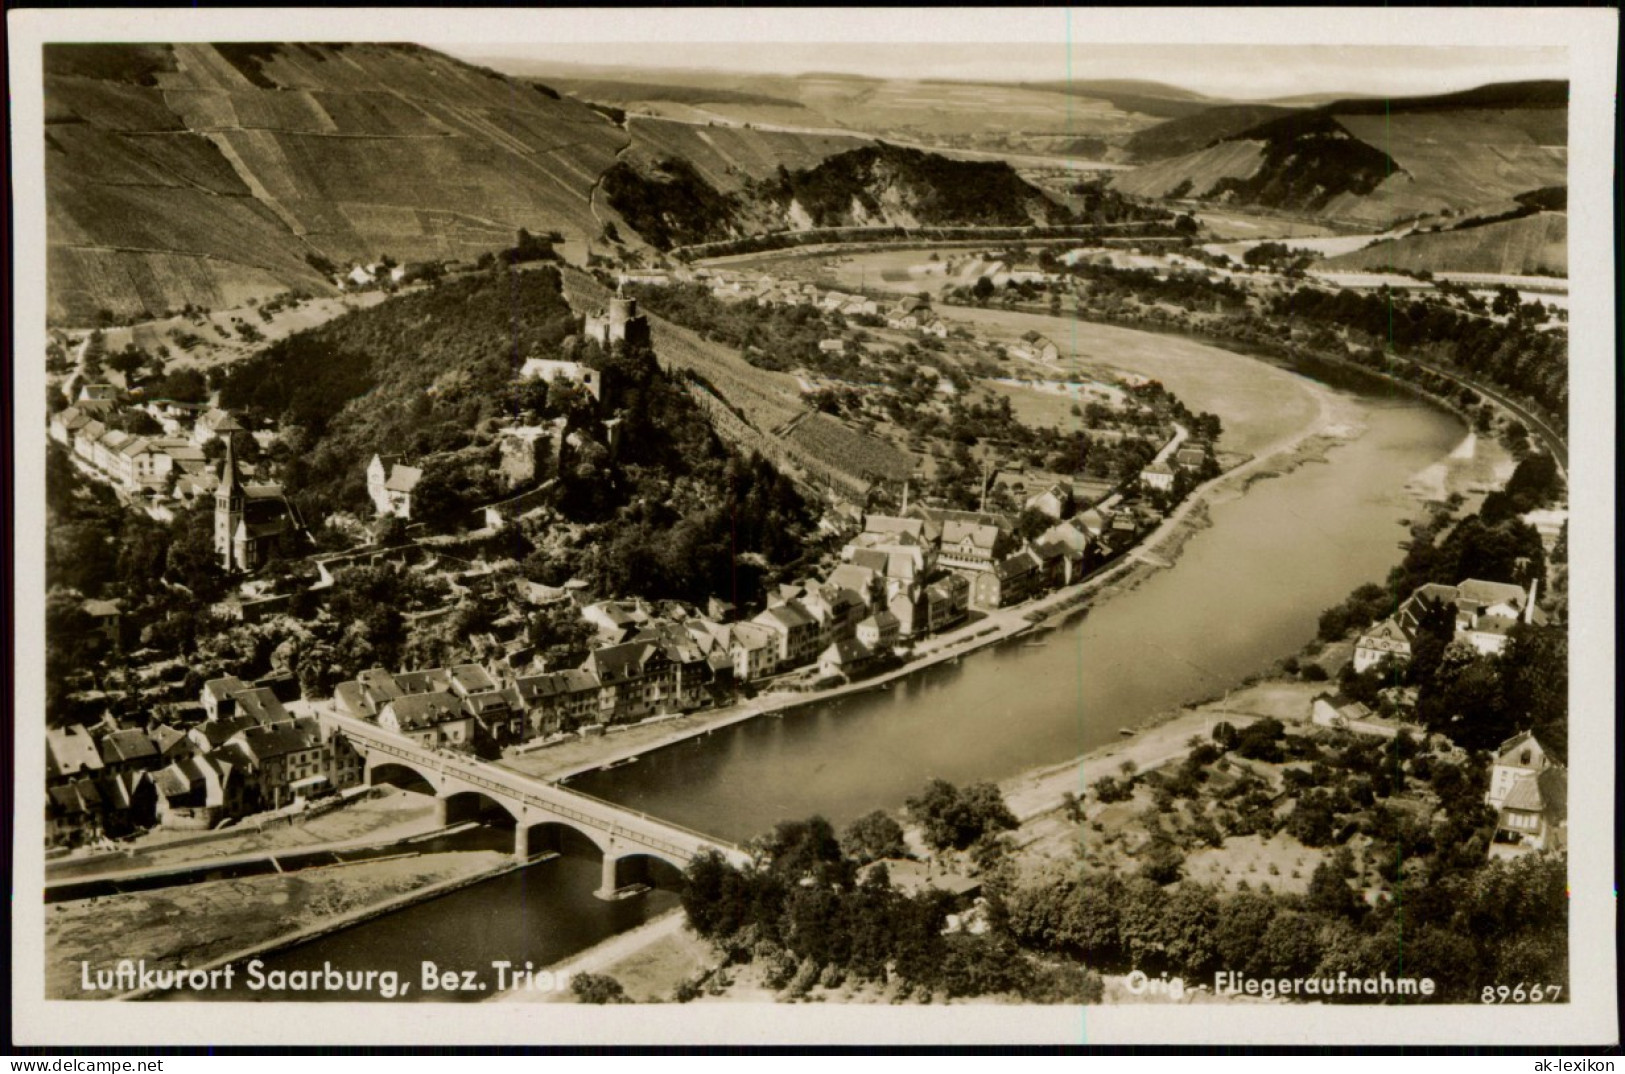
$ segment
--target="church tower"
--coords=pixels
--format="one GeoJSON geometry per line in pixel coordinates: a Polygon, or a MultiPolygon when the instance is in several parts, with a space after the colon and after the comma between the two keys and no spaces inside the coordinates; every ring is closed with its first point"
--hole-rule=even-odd
{"type": "Polygon", "coordinates": [[[224,433],[226,451],[220,480],[215,497],[214,524],[214,546],[221,559],[223,569],[229,572],[237,571],[245,566],[235,552],[235,537],[244,517],[246,495],[235,465],[232,433],[224,433]]]}

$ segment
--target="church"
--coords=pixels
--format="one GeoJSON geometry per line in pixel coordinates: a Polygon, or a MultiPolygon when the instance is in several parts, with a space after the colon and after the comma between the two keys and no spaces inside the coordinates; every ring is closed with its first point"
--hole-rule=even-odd
{"type": "Polygon", "coordinates": [[[215,500],[214,527],[214,547],[225,571],[232,573],[253,571],[264,565],[278,542],[286,538],[294,528],[291,509],[279,484],[248,484],[242,481],[236,467],[232,435],[227,433],[225,458],[215,500]]]}

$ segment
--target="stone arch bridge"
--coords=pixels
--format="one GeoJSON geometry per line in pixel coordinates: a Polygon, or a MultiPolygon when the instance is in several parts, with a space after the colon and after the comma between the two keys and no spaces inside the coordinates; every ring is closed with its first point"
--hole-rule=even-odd
{"type": "Polygon", "coordinates": [[[404,769],[425,781],[435,794],[440,822],[449,822],[454,804],[484,799],[503,809],[515,822],[515,857],[525,860],[540,852],[556,848],[563,832],[573,832],[589,840],[602,855],[602,874],[597,896],[608,899],[646,878],[650,861],[660,861],[680,871],[704,851],[715,850],[736,866],[748,863],[751,856],[737,845],[620,806],[450,751],[434,749],[371,723],[336,714],[326,717],[364,758],[366,784],[373,784],[392,767],[404,769]]]}

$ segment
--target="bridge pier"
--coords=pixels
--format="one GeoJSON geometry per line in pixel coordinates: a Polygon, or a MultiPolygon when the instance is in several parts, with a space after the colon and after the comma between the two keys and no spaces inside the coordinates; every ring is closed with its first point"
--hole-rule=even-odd
{"type": "Polygon", "coordinates": [[[511,856],[517,861],[527,861],[530,856],[528,828],[522,823],[515,825],[514,834],[514,844],[511,856]]]}
{"type": "Polygon", "coordinates": [[[637,884],[650,884],[650,879],[647,869],[647,860],[636,854],[618,854],[612,849],[605,852],[602,860],[600,886],[593,894],[598,898],[610,901],[622,897],[622,893],[637,884]],[[631,866],[622,866],[630,858],[639,859],[631,866]],[[634,874],[628,876],[626,872],[634,874]]]}
{"type": "Polygon", "coordinates": [[[618,864],[620,859],[611,852],[606,851],[602,859],[600,885],[593,895],[602,900],[614,900],[619,889],[618,880],[618,864]]]}
{"type": "Polygon", "coordinates": [[[442,828],[448,826],[450,813],[449,799],[445,797],[435,797],[434,802],[434,818],[436,828],[442,828]]]}

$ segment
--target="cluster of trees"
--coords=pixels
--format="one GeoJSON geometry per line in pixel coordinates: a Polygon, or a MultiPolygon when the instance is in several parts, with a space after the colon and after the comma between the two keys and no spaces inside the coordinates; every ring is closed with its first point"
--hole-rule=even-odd
{"type": "Polygon", "coordinates": [[[751,194],[772,203],[784,214],[793,201],[802,207],[817,227],[836,227],[861,222],[853,219],[853,204],[863,205],[867,219],[884,219],[887,211],[880,198],[901,198],[909,214],[922,224],[942,226],[971,225],[1019,226],[1034,222],[1035,215],[1044,222],[1071,223],[1072,214],[1022,178],[1004,161],[961,161],[918,150],[879,143],[832,156],[809,169],[790,171],[781,165],[774,177],[752,187],[751,194]]]}
{"type": "Polygon", "coordinates": [[[1198,271],[1170,271],[1162,275],[1150,269],[1116,267],[1106,261],[1096,262],[1081,260],[1071,267],[1058,264],[1058,271],[1064,271],[1087,283],[1087,289],[1080,292],[1080,302],[1089,304],[1120,303],[1130,298],[1148,302],[1164,302],[1197,312],[1228,312],[1246,309],[1247,289],[1230,280],[1198,271]]]}
{"type": "Polygon", "coordinates": [[[849,983],[898,984],[897,998],[963,997],[996,994],[1015,995],[1030,1002],[1077,1003],[1099,999],[1100,979],[1065,960],[1037,958],[1021,949],[994,913],[985,933],[943,932],[948,915],[961,908],[955,896],[937,889],[906,895],[893,888],[883,861],[860,872],[863,859],[900,850],[900,831],[859,831],[876,825],[872,817],[859,822],[839,838],[826,819],[784,822],[756,845],[756,865],[738,869],[714,852],[696,858],[686,870],[682,901],[690,926],[736,962],[758,965],[767,985],[799,998],[816,985],[830,988],[849,983]]]}
{"type": "Polygon", "coordinates": [[[1150,836],[1137,876],[1068,868],[1003,891],[1008,925],[1020,943],[1082,959],[1093,968],[1116,973],[1132,968],[1202,980],[1223,969],[1258,976],[1433,976],[1442,999],[1462,1001],[1511,971],[1566,982],[1566,862],[1562,856],[1527,856],[1511,861],[1486,861],[1496,815],[1483,804],[1488,770],[1479,758],[1428,750],[1405,734],[1388,741],[1348,735],[1324,738],[1287,734],[1279,720],[1260,720],[1241,730],[1220,723],[1211,742],[1196,741],[1181,765],[1148,774],[1095,784],[1100,801],[1124,799],[1138,782],[1151,787],[1155,805],[1142,816],[1150,836]],[[1281,832],[1325,853],[1301,895],[1239,881],[1233,893],[1183,878],[1181,847],[1218,845],[1229,837],[1281,832]],[[1281,773],[1291,808],[1282,811],[1278,789],[1229,760],[1229,755],[1270,764],[1293,763],[1281,773]]]}
{"type": "Polygon", "coordinates": [[[739,348],[747,361],[760,368],[782,371],[802,367],[834,378],[857,379],[858,367],[855,358],[845,354],[825,354],[819,350],[819,342],[846,329],[845,317],[809,305],[759,306],[752,302],[727,302],[715,296],[702,283],[673,283],[665,286],[633,285],[629,290],[648,311],[702,334],[705,338],[739,348]]]}
{"type": "Polygon", "coordinates": [[[1314,252],[1288,246],[1278,242],[1262,242],[1248,249],[1243,255],[1243,263],[1249,267],[1279,272],[1289,276],[1300,276],[1319,257],[1314,252]]]}
{"type": "Polygon", "coordinates": [[[1069,192],[1082,202],[1076,214],[1091,223],[1101,225],[1148,221],[1163,222],[1173,220],[1177,223],[1191,220],[1188,216],[1175,217],[1173,212],[1161,206],[1129,197],[1111,187],[1104,179],[1091,179],[1074,184],[1069,192]]]}
{"type": "Polygon", "coordinates": [[[517,367],[530,356],[555,357],[576,323],[555,270],[514,273],[499,265],[494,271],[452,281],[439,288],[403,296],[281,339],[233,368],[222,384],[222,405],[253,420],[274,422],[280,433],[274,459],[295,502],[307,518],[320,519],[340,510],[366,511],[365,466],[374,452],[420,458],[484,443],[480,434],[488,423],[513,416],[520,405],[517,367]]]}
{"type": "Polygon", "coordinates": [[[1510,318],[1506,323],[1456,311],[1440,299],[1403,296],[1385,288],[1369,293],[1301,288],[1273,299],[1269,311],[1279,317],[1343,330],[1356,348],[1355,360],[1383,369],[1387,363],[1384,348],[1408,356],[1449,362],[1468,373],[1539,404],[1560,428],[1565,424],[1568,396],[1567,337],[1565,332],[1542,330],[1543,318],[1527,318],[1516,298],[1500,307],[1510,318]]]}
{"type": "MultiPolygon", "coordinates": [[[[1257,978],[1432,977],[1438,1002],[1472,1002],[1484,984],[1521,980],[1567,983],[1565,859],[1534,856],[1462,870],[1416,870],[1403,901],[1369,909],[1349,886],[1350,856],[1340,852],[1320,864],[1303,896],[1252,890],[1228,892],[1187,880],[1168,888],[1150,879],[1097,871],[1054,876],[1012,892],[1007,903],[1010,933],[1023,945],[1080,959],[1094,969],[1119,973],[1136,967],[1154,977],[1164,973],[1193,982],[1211,982],[1217,970],[1226,970],[1257,978]]],[[[1329,1002],[1371,1003],[1371,995],[1326,996],[1329,1002]]],[[[1411,997],[1390,997],[1378,1002],[1409,1002],[1411,997]]]]}
{"type": "Polygon", "coordinates": [[[224,594],[227,580],[214,551],[212,505],[183,509],[168,523],[125,509],[105,485],[82,478],[60,445],[51,443],[46,458],[47,711],[48,722],[59,723],[67,718],[66,697],[100,661],[109,656],[90,629],[81,604],[88,598],[120,601],[123,632],[133,641],[166,655],[179,654],[195,635],[198,623],[207,617],[206,606],[224,594]]]}
{"type": "Polygon", "coordinates": [[[680,157],[666,157],[644,169],[622,160],[605,172],[600,183],[609,205],[644,239],[660,250],[732,237],[739,233],[738,217],[741,207],[737,198],[716,190],[689,162],[680,157]]]}

